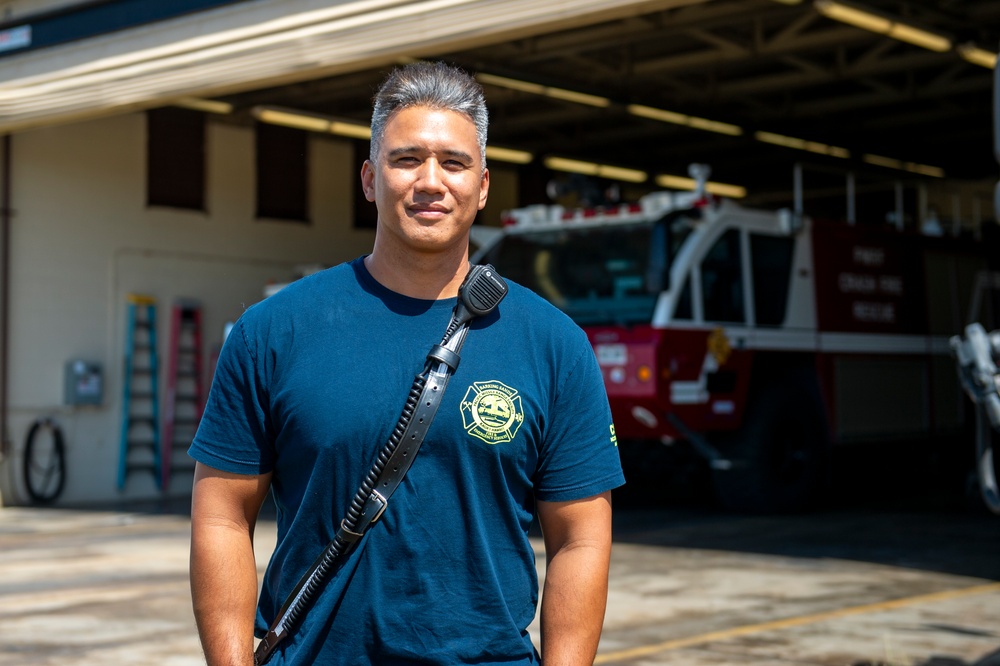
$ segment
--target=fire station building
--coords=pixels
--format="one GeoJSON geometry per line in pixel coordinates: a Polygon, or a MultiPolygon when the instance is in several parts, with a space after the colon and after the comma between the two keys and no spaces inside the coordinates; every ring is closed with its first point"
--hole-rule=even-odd
{"type": "MultiPolygon", "coordinates": [[[[850,185],[899,225],[941,224],[945,233],[967,232],[992,216],[995,175],[989,114],[991,69],[966,58],[956,42],[936,51],[832,19],[813,2],[697,0],[197,0],[0,0],[0,506],[34,502],[99,503],[181,498],[190,493],[192,462],[186,453],[228,324],[283,283],[368,252],[374,237],[374,206],[363,199],[358,175],[368,150],[367,121],[374,87],[393,66],[417,59],[445,59],[474,72],[486,89],[491,111],[490,200],[478,223],[498,227],[503,210],[557,199],[596,203],[632,199],[657,189],[686,188],[689,162],[709,162],[717,191],[765,207],[791,206],[792,164],[806,161],[815,206],[836,211],[844,199],[831,193],[835,167],[858,167],[850,185]],[[911,87],[870,84],[896,76],[917,80],[911,87]]],[[[923,23],[943,38],[1000,16],[986,1],[979,13],[923,23]]]]}

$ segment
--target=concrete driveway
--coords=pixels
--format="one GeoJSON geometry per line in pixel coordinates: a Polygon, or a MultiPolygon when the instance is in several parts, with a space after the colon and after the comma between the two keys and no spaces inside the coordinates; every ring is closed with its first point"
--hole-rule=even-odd
{"type": "MultiPolygon", "coordinates": [[[[836,511],[796,517],[755,518],[695,509],[617,510],[610,600],[598,664],[717,666],[765,665],[886,666],[985,666],[1000,659],[1000,518],[966,512],[902,512],[836,511]]],[[[189,520],[185,515],[119,510],[0,508],[0,664],[7,666],[94,664],[105,666],[192,666],[204,663],[195,633],[187,582],[189,520]]],[[[265,522],[257,529],[260,568],[273,544],[273,523],[265,522]]]]}

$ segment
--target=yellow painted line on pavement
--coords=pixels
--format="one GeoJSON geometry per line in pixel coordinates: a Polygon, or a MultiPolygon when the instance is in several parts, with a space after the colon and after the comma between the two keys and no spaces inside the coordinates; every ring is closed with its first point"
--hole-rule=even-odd
{"type": "Polygon", "coordinates": [[[691,646],[764,632],[811,624],[844,617],[886,611],[904,607],[935,602],[1000,591],[1000,583],[992,583],[972,587],[949,590],[893,600],[843,608],[835,610],[731,628],[629,649],[599,654],[593,664],[605,664],[631,660],[667,651],[691,646]]]}

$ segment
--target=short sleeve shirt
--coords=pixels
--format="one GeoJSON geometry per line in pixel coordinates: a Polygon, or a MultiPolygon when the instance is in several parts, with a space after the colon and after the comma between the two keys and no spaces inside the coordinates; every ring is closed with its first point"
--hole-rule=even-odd
{"type": "MultiPolygon", "coordinates": [[[[416,459],[380,521],[329,578],[301,622],[272,657],[272,664],[538,664],[527,630],[539,598],[534,555],[529,538],[536,500],[565,501],[594,496],[624,483],[607,399],[597,361],[583,331],[564,315],[531,292],[511,282],[508,296],[492,314],[473,320],[456,370],[416,459]]],[[[234,326],[222,350],[204,416],[189,453],[209,467],[240,474],[272,473],[272,493],[277,512],[278,543],[266,570],[258,607],[257,632],[261,636],[294,586],[334,536],[354,494],[390,436],[430,348],[441,341],[457,299],[430,301],[404,297],[375,282],[359,259],[297,281],[248,310],[234,326]]]]}

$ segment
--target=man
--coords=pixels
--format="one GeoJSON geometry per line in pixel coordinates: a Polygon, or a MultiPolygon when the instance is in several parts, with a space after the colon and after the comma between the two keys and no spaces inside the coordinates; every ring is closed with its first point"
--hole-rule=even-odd
{"type": "MultiPolygon", "coordinates": [[[[245,312],[226,341],[203,420],[190,452],[197,462],[192,511],[191,581],[195,615],[209,666],[252,665],[253,634],[263,635],[288,594],[333,537],[353,495],[395,426],[408,390],[430,347],[441,340],[467,271],[469,228],[488,198],[489,173],[485,166],[487,115],[481,89],[469,75],[442,64],[418,63],[393,72],[376,94],[371,153],[361,170],[362,189],[379,211],[372,254],[298,281],[245,312]],[[277,507],[278,542],[266,572],[258,605],[252,540],[257,514],[269,489],[277,507]]],[[[592,664],[605,612],[610,544],[610,490],[623,482],[600,372],[584,334],[570,320],[530,292],[511,283],[508,296],[493,313],[473,321],[457,369],[415,462],[382,517],[328,580],[270,664],[539,664],[526,629],[535,614],[538,586],[528,531],[536,514],[543,532],[547,569],[541,613],[541,658],[546,666],[592,664]]]]}

